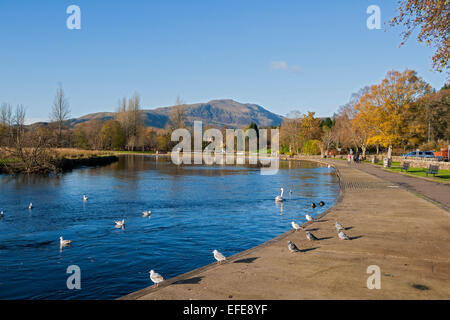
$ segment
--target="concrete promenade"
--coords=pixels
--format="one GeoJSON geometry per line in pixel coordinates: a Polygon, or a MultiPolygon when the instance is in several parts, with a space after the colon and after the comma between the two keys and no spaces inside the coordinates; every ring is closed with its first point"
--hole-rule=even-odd
{"type": "Polygon", "coordinates": [[[450,299],[450,213],[444,209],[423,198],[419,197],[396,184],[365,172],[340,160],[328,160],[336,169],[340,177],[342,192],[337,204],[316,221],[306,227],[320,239],[313,242],[307,241],[304,231],[290,231],[264,244],[231,257],[225,263],[208,265],[164,282],[158,288],[150,287],[121,298],[124,299],[332,299],[450,299]],[[367,268],[372,265],[380,266],[381,272],[381,289],[368,290],[366,283],[368,279],[367,268]],[[334,224],[336,220],[348,228],[345,232],[353,239],[348,241],[338,239],[334,224]],[[289,253],[287,246],[288,239],[292,241],[303,251],[298,253],[289,253]]]}

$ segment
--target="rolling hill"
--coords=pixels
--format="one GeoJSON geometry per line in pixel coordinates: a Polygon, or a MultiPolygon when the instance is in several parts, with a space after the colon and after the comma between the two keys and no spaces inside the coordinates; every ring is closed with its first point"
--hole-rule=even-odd
{"type": "MultiPolygon", "coordinates": [[[[255,122],[259,127],[276,126],[280,125],[283,121],[283,117],[273,113],[258,105],[254,104],[241,103],[228,99],[223,99],[219,100],[213,100],[206,103],[200,103],[184,105],[186,120],[187,125],[191,126],[194,120],[201,120],[204,126],[210,126],[219,127],[226,126],[232,128],[238,128],[248,126],[251,122],[255,122]]],[[[143,110],[144,122],[146,126],[158,128],[164,128],[169,122],[169,118],[171,107],[162,107],[149,110],[143,110]]],[[[114,112],[100,112],[86,115],[75,119],[68,120],[69,126],[75,126],[82,123],[94,120],[106,121],[114,118],[114,112]]]]}

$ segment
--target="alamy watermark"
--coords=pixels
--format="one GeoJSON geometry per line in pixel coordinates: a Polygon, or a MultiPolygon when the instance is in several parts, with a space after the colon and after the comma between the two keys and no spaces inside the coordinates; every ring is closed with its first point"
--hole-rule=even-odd
{"type": "Polygon", "coordinates": [[[66,13],[70,15],[67,19],[66,21],[66,25],[69,30],[75,30],[73,29],[80,30],[81,28],[81,10],[79,6],[75,5],[71,5],[67,7],[66,12],[66,13]]]}
{"type": "Polygon", "coordinates": [[[71,265],[67,268],[66,272],[67,274],[71,274],[67,279],[66,284],[68,289],[71,290],[80,290],[81,288],[81,270],[79,266],[75,265],[71,265]]]}
{"type": "Polygon", "coordinates": [[[367,8],[366,13],[371,15],[366,19],[366,25],[369,30],[380,29],[381,29],[381,10],[379,6],[377,5],[371,5],[367,8]]]}
{"type": "Polygon", "coordinates": [[[381,289],[381,270],[379,266],[375,265],[369,265],[366,271],[367,274],[372,274],[368,277],[366,285],[368,289],[372,290],[375,289],[381,289]]]}
{"type": "Polygon", "coordinates": [[[277,173],[279,168],[279,129],[270,129],[270,153],[267,153],[268,147],[268,129],[262,129],[257,130],[250,128],[245,131],[241,129],[226,129],[226,144],[224,144],[224,138],[222,132],[218,129],[208,129],[203,134],[203,125],[201,121],[194,121],[193,132],[193,139],[190,131],[186,129],[182,128],[174,130],[171,136],[172,142],[179,142],[173,149],[171,153],[172,162],[177,165],[186,164],[236,164],[245,164],[247,159],[249,164],[254,165],[261,165],[261,175],[273,175],[277,173]],[[248,141],[248,153],[246,153],[246,141],[248,141]],[[204,142],[210,143],[203,149],[204,142]]]}

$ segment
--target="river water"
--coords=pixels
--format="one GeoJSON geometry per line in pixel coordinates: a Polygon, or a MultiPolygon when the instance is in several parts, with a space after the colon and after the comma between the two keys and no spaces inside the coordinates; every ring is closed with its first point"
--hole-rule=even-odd
{"type": "Polygon", "coordinates": [[[0,210],[4,210],[4,217],[0,219],[0,299],[113,299],[151,285],[148,272],[152,268],[167,279],[215,261],[212,252],[215,248],[228,256],[256,246],[289,230],[291,221],[305,222],[305,214],[318,215],[335,203],[339,193],[339,185],[333,170],[310,162],[281,162],[277,175],[261,175],[258,168],[247,166],[175,166],[166,158],[150,156],[124,156],[116,163],[103,167],[78,169],[62,175],[49,177],[36,176],[0,177],[0,210]],[[81,290],[69,290],[66,283],[69,276],[67,267],[77,265],[81,271],[81,290]],[[285,201],[282,206],[274,203],[274,197],[279,194],[281,186],[285,188],[285,201]],[[73,240],[72,246],[60,249],[59,236],[73,240]],[[126,219],[125,229],[115,229],[114,220],[126,219]],[[311,202],[325,201],[325,207],[311,208],[311,202]],[[151,218],[142,218],[142,210],[152,210],[151,218]],[[89,198],[87,202],[82,201],[85,193],[89,198]],[[31,201],[34,209],[27,209],[31,201]]]}

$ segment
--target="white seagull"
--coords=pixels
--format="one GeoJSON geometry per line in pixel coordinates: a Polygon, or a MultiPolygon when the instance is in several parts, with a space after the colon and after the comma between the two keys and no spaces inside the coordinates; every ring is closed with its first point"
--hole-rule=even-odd
{"type": "Polygon", "coordinates": [[[313,218],[308,214],[305,215],[306,220],[310,223],[313,221],[313,218]]]}
{"type": "Polygon", "coordinates": [[[284,200],[283,196],[284,192],[284,190],[285,189],[281,188],[281,195],[275,197],[275,202],[283,202],[284,200]]]}
{"type": "Polygon", "coordinates": [[[120,221],[114,221],[116,229],[117,228],[123,228],[125,224],[125,219],[124,219],[120,221]]]}
{"type": "Polygon", "coordinates": [[[142,213],[144,218],[145,217],[150,217],[151,215],[151,210],[147,210],[149,211],[143,211],[142,213]]]}
{"type": "Polygon", "coordinates": [[[226,260],[226,258],[223,254],[216,250],[213,251],[214,257],[219,263],[219,265],[222,261],[226,260]]]}
{"type": "Polygon", "coordinates": [[[62,236],[60,236],[60,247],[69,246],[72,242],[72,240],[64,240],[62,236]]]}
{"type": "Polygon", "coordinates": [[[341,230],[340,232],[339,230],[338,237],[342,240],[350,240],[350,238],[341,230]]]}
{"type": "Polygon", "coordinates": [[[297,230],[301,230],[302,228],[301,226],[294,222],[291,222],[291,224],[294,230],[295,228],[296,232],[297,230]]]}
{"type": "Polygon", "coordinates": [[[346,230],[345,229],[341,224],[336,221],[335,226],[338,232],[342,230],[346,230]]]}
{"type": "Polygon", "coordinates": [[[33,209],[33,205],[34,204],[30,203],[28,208],[30,209],[28,210],[32,210],[33,209]]]}
{"type": "Polygon", "coordinates": [[[85,195],[83,195],[83,201],[86,201],[84,202],[88,201],[88,197],[85,195]]]}
{"type": "Polygon", "coordinates": [[[0,217],[4,217],[4,212],[2,210],[0,213],[0,217]]]}
{"type": "Polygon", "coordinates": [[[288,241],[288,248],[290,252],[300,252],[300,251],[294,243],[290,241],[288,241]]]}
{"type": "Polygon", "coordinates": [[[164,278],[159,274],[154,271],[155,270],[150,270],[149,272],[151,281],[156,284],[156,288],[157,287],[159,283],[164,281],[164,278]]]}

